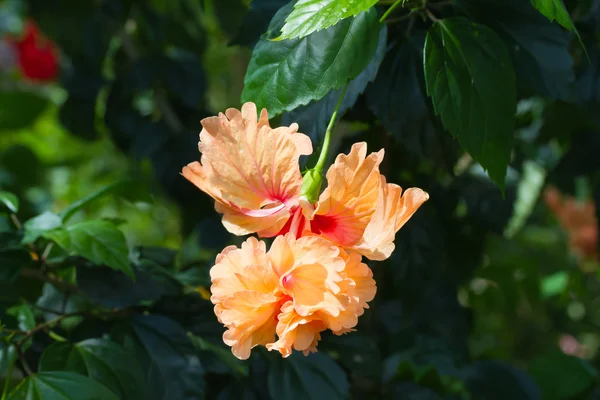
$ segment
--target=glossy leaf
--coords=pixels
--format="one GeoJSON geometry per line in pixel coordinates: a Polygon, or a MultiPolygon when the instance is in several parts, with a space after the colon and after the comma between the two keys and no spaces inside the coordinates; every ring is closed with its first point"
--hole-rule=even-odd
{"type": "Polygon", "coordinates": [[[89,339],[75,344],[65,342],[52,344],[44,352],[40,361],[40,371],[66,371],[81,374],[105,386],[122,399],[141,400],[146,399],[144,380],[142,369],[138,362],[131,354],[115,343],[105,339],[89,339]]]}
{"type": "Polygon", "coordinates": [[[116,270],[124,272],[133,278],[133,272],[129,263],[127,242],[123,233],[108,221],[96,220],[90,220],[77,223],[69,226],[44,233],[44,237],[54,241],[65,250],[71,254],[82,256],[97,264],[106,265],[116,270]]]}
{"type": "MultiPolygon", "coordinates": [[[[356,78],[370,62],[377,49],[380,25],[377,20],[377,12],[372,9],[353,18],[349,18],[330,28],[310,35],[301,39],[286,40],[277,42],[270,41],[267,37],[263,37],[255,47],[244,81],[244,89],[242,95],[242,102],[253,101],[260,108],[267,108],[271,117],[321,98],[332,90],[339,89],[349,80],[356,78]]],[[[274,18],[269,29],[272,33],[277,27],[282,15],[289,11],[289,7],[283,7],[274,18]]]]}
{"type": "Polygon", "coordinates": [[[561,25],[570,31],[576,30],[572,20],[562,0],[530,0],[532,5],[551,21],[555,20],[561,25]]]}
{"type": "Polygon", "coordinates": [[[231,43],[238,45],[253,47],[259,39],[261,35],[267,31],[270,21],[279,9],[289,3],[289,0],[252,0],[250,4],[250,8],[244,18],[238,33],[231,43]]]}
{"type": "Polygon", "coordinates": [[[150,315],[146,316],[138,315],[131,319],[129,323],[121,325],[117,328],[116,334],[123,337],[126,349],[135,353],[145,372],[145,384],[149,392],[149,399],[156,400],[182,400],[195,397],[202,398],[204,390],[203,369],[196,354],[196,350],[186,332],[180,325],[168,318],[157,315],[150,315]]]}
{"type": "Polygon", "coordinates": [[[107,388],[99,383],[85,376],[70,372],[41,372],[26,378],[21,384],[10,393],[7,400],[81,400],[85,399],[112,400],[118,400],[119,398],[107,388]]]}
{"type": "Polygon", "coordinates": [[[10,212],[15,213],[18,211],[19,207],[19,201],[17,197],[12,193],[4,191],[0,191],[0,203],[4,204],[4,205],[10,212]]]}
{"type": "Polygon", "coordinates": [[[281,31],[281,35],[278,40],[285,39],[302,38],[314,32],[322,30],[334,25],[342,19],[357,15],[362,12],[367,10],[376,4],[378,0],[297,0],[294,5],[294,9],[290,15],[286,18],[286,22],[281,31]]]}
{"type": "Polygon", "coordinates": [[[503,189],[507,166],[510,158],[514,137],[514,116],[516,109],[516,93],[514,72],[508,51],[500,38],[491,29],[462,18],[454,18],[437,22],[428,33],[425,46],[425,76],[428,95],[432,97],[436,114],[440,115],[444,125],[459,141],[465,150],[487,170],[492,180],[503,189]]]}
{"type": "Polygon", "coordinates": [[[26,221],[23,226],[25,234],[21,242],[26,244],[34,242],[36,240],[46,232],[57,228],[62,225],[61,217],[51,212],[47,211],[40,215],[26,221]]]}
{"type": "MultiPolygon", "coordinates": [[[[289,125],[295,122],[298,123],[300,131],[310,136],[314,144],[320,144],[324,136],[328,124],[334,111],[342,91],[342,89],[332,91],[320,100],[310,102],[308,105],[298,107],[291,111],[284,113],[282,117],[282,125],[289,125]]],[[[367,84],[373,80],[377,74],[386,49],[387,39],[387,30],[385,27],[380,30],[379,44],[375,55],[367,67],[354,79],[350,83],[338,112],[338,119],[346,111],[352,108],[360,96],[365,90],[367,84]]]]}
{"type": "Polygon", "coordinates": [[[286,359],[278,358],[271,363],[268,375],[268,390],[272,398],[286,400],[305,399],[314,400],[344,398],[349,397],[349,384],[344,371],[329,357],[322,353],[315,353],[306,357],[299,353],[295,353],[286,359]]]}

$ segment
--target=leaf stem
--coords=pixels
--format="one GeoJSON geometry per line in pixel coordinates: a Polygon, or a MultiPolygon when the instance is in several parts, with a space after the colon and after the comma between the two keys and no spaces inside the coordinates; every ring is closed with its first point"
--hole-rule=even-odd
{"type": "Polygon", "coordinates": [[[0,400],[5,400],[7,399],[8,391],[10,384],[12,380],[12,373],[14,365],[16,362],[16,356],[10,363],[9,367],[7,372],[6,379],[3,390],[1,399],[0,400]]]}
{"type": "Polygon", "coordinates": [[[331,134],[336,122],[337,116],[346,92],[351,81],[348,81],[343,88],[337,103],[326,130],[321,151],[317,162],[315,166],[315,170],[322,171],[326,160],[330,144],[331,138],[331,134]]]}
{"type": "Polygon", "coordinates": [[[33,373],[27,361],[21,348],[21,344],[16,342],[15,347],[16,351],[24,371],[29,376],[33,375],[33,373]]]}
{"type": "Polygon", "coordinates": [[[386,11],[380,19],[379,22],[382,23],[386,20],[389,15],[393,12],[395,8],[397,8],[400,4],[405,2],[407,0],[396,0],[386,11]]]}

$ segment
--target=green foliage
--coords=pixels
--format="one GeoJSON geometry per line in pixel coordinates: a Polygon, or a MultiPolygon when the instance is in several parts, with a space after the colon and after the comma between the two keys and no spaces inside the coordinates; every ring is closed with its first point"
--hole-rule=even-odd
{"type": "Polygon", "coordinates": [[[114,226],[111,222],[98,220],[82,221],[75,224],[45,232],[44,237],[53,241],[61,247],[71,255],[80,255],[99,265],[106,265],[116,270],[122,271],[133,277],[133,272],[129,264],[128,257],[128,250],[125,237],[121,231],[114,226]]]}
{"type": "Polygon", "coordinates": [[[67,371],[76,373],[86,376],[95,381],[101,383],[121,398],[132,399],[146,399],[145,387],[134,383],[143,381],[142,369],[136,360],[132,358],[130,354],[113,342],[103,339],[89,339],[75,344],[60,342],[54,343],[45,350],[40,361],[39,371],[67,371]]]}
{"type": "Polygon", "coordinates": [[[576,30],[572,20],[562,0],[530,0],[532,5],[551,21],[555,20],[561,25],[567,29],[571,31],[576,30]]]}
{"type": "Polygon", "coordinates": [[[0,287],[0,399],[128,399],[137,400],[245,399],[594,400],[600,395],[600,296],[597,222],[600,215],[600,131],[598,117],[600,98],[600,2],[593,0],[403,0],[397,1],[345,0],[75,1],[11,0],[0,3],[0,287]],[[286,359],[257,345],[249,360],[238,360],[223,341],[223,330],[210,299],[211,269],[219,252],[242,241],[225,230],[211,200],[179,175],[183,166],[198,159],[199,121],[248,100],[268,109],[273,127],[295,123],[311,138],[315,154],[301,159],[303,173],[314,165],[327,127],[346,85],[325,166],[356,142],[366,141],[369,151],[386,150],[380,169],[389,183],[426,189],[431,198],[397,234],[393,255],[384,262],[371,264],[378,291],[353,332],[338,336],[323,331],[317,353],[306,357],[297,351],[286,359]],[[3,51],[29,18],[59,50],[60,78],[52,83],[25,79],[17,58],[3,51]],[[565,197],[562,208],[552,205],[551,184],[565,197]]]}
{"type": "Polygon", "coordinates": [[[489,173],[491,179],[503,189],[506,172],[513,144],[514,116],[516,109],[515,77],[511,65],[511,60],[505,45],[495,32],[488,28],[465,19],[450,19],[438,22],[428,33],[425,45],[425,78],[427,85],[427,92],[432,98],[435,110],[449,130],[469,152],[489,173]]]}
{"type": "Polygon", "coordinates": [[[285,24],[281,30],[281,35],[276,40],[299,38],[304,37],[314,32],[322,30],[334,25],[342,19],[357,15],[362,12],[367,10],[376,4],[377,0],[303,0],[299,0],[294,3],[294,9],[286,19],[285,24]]]}
{"type": "Polygon", "coordinates": [[[38,400],[59,400],[92,399],[115,400],[119,398],[106,387],[87,377],[74,373],[62,372],[41,372],[25,379],[8,397],[9,400],[27,399],[38,400]]]}
{"type": "MultiPolygon", "coordinates": [[[[373,8],[353,18],[344,20],[328,29],[314,33],[301,39],[285,40],[274,42],[264,36],[255,46],[244,82],[245,86],[242,95],[242,101],[254,101],[259,108],[267,108],[271,117],[321,98],[333,89],[339,89],[349,80],[356,78],[369,63],[377,48],[380,27],[377,20],[377,13],[373,8]],[[301,74],[295,73],[297,68],[303,69],[301,74]]],[[[279,10],[268,30],[273,33],[278,28],[279,22],[290,7],[279,10]]]]}

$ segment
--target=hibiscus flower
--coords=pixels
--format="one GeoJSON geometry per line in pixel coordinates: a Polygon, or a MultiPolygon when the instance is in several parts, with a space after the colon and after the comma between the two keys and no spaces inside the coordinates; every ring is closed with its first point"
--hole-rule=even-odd
{"type": "MultiPolygon", "coordinates": [[[[309,137],[299,132],[297,123],[287,127],[270,128],[267,111],[263,109],[258,118],[255,103],[245,103],[241,110],[229,109],[223,114],[202,120],[199,149],[202,154],[200,162],[192,162],[183,168],[182,175],[214,199],[216,210],[223,215],[222,221],[227,230],[236,235],[258,234],[262,238],[292,233],[297,238],[307,235],[318,235],[349,251],[355,251],[372,260],[383,260],[389,257],[394,248],[394,235],[428,198],[428,194],[421,189],[411,188],[403,192],[401,187],[386,181],[378,170],[384,156],[384,150],[367,155],[366,142],[354,144],[349,154],[340,154],[326,173],[327,186],[316,202],[311,200],[311,196],[303,192],[303,180],[298,161],[300,156],[312,154],[312,145],[309,137]]],[[[312,184],[306,185],[306,179],[319,179],[320,170],[305,175],[305,187],[315,188],[312,184]]]]}

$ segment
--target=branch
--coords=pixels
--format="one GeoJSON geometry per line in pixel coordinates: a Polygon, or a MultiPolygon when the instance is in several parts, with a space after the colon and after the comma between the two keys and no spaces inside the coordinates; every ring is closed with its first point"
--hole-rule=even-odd
{"type": "Polygon", "coordinates": [[[82,294],[82,291],[78,287],[59,278],[44,274],[41,270],[30,268],[22,268],[20,271],[20,275],[23,277],[35,279],[40,281],[49,283],[61,290],[65,292],[72,293],[82,294]]]}

